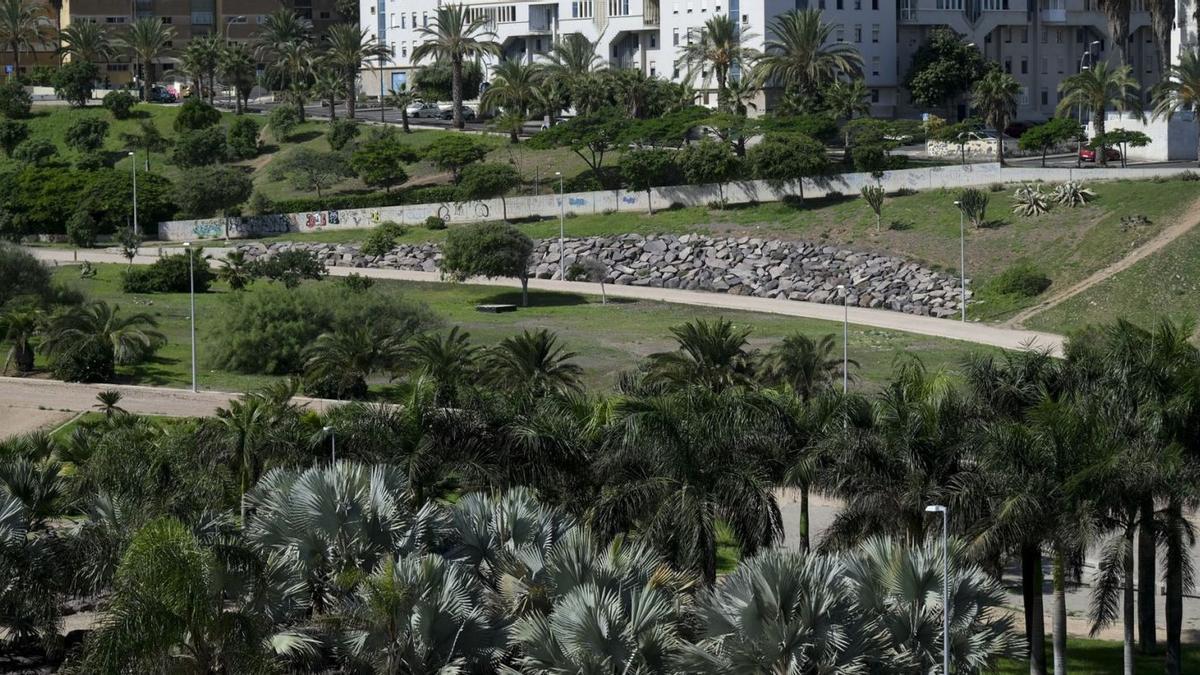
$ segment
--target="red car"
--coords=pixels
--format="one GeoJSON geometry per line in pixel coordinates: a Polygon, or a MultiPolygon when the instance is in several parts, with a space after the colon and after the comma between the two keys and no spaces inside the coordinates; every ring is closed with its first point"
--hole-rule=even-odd
{"type": "MultiPolygon", "coordinates": [[[[1096,149],[1088,148],[1082,148],[1079,153],[1079,157],[1082,161],[1089,162],[1097,162],[1097,153],[1096,149]]],[[[1115,148],[1109,147],[1105,151],[1105,156],[1108,161],[1120,161],[1121,157],[1120,151],[1115,148]]]]}

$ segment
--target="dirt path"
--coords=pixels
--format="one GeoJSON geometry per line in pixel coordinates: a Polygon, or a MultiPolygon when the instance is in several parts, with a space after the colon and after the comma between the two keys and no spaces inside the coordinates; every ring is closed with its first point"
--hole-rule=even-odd
{"type": "Polygon", "coordinates": [[[1172,224],[1165,228],[1150,240],[1131,251],[1128,255],[1112,264],[1095,272],[1081,281],[1046,298],[1041,302],[1018,313],[1002,325],[1009,328],[1023,328],[1026,321],[1034,316],[1067,300],[1103,282],[1162,249],[1200,224],[1200,201],[1196,201],[1172,224]]]}

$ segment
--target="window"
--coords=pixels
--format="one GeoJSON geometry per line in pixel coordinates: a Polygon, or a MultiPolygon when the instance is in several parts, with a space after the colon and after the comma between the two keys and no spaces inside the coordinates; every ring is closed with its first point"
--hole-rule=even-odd
{"type": "Polygon", "coordinates": [[[428,26],[428,13],[423,11],[422,16],[422,26],[427,28],[428,26]]]}
{"type": "Polygon", "coordinates": [[[879,10],[879,0],[872,0],[872,10],[879,10]]]}
{"type": "Polygon", "coordinates": [[[656,76],[656,62],[652,61],[651,60],[649,68],[649,74],[652,78],[656,76]]]}
{"type": "Polygon", "coordinates": [[[873,56],[871,60],[872,76],[880,76],[880,56],[873,56]]]}
{"type": "Polygon", "coordinates": [[[109,16],[105,18],[105,22],[109,24],[126,24],[126,17],[122,16],[109,16]]]}
{"type": "Polygon", "coordinates": [[[879,103],[880,99],[879,89],[871,89],[870,92],[871,103],[879,103]]]}
{"type": "Polygon", "coordinates": [[[400,28],[402,29],[406,28],[406,15],[402,13],[400,16],[400,28]]]}
{"type": "Polygon", "coordinates": [[[401,56],[403,57],[407,57],[408,55],[408,50],[406,45],[401,45],[401,56]]]}
{"type": "Polygon", "coordinates": [[[673,40],[673,46],[678,46],[680,43],[679,29],[674,27],[672,36],[673,40]]]}
{"type": "Polygon", "coordinates": [[[162,23],[167,25],[172,24],[173,19],[174,18],[169,16],[166,16],[162,17],[162,23]]]}
{"type": "Polygon", "coordinates": [[[109,72],[127,72],[130,68],[129,64],[117,63],[110,63],[106,65],[106,70],[109,72]]]}
{"type": "Polygon", "coordinates": [[[1044,56],[1041,61],[1040,73],[1044,75],[1048,73],[1048,61],[1044,56]]]}
{"type": "Polygon", "coordinates": [[[1023,45],[1028,42],[1028,27],[1022,27],[1020,33],[1020,41],[1023,45]]]}
{"type": "Polygon", "coordinates": [[[748,24],[749,22],[749,15],[747,14],[742,14],[742,24],[748,24]]]}
{"type": "Polygon", "coordinates": [[[826,9],[826,0],[818,0],[818,9],[822,10],[826,9]]]}
{"type": "Polygon", "coordinates": [[[672,78],[676,80],[678,80],[680,76],[680,70],[677,66],[673,69],[673,73],[672,78]]]}
{"type": "Polygon", "coordinates": [[[872,27],[872,43],[879,43],[880,37],[880,25],[875,23],[872,27]]]}
{"type": "Polygon", "coordinates": [[[862,25],[854,25],[854,43],[862,43],[862,25]]]}
{"type": "Polygon", "coordinates": [[[331,13],[327,11],[323,11],[319,13],[319,18],[322,19],[327,19],[331,18],[331,13]]]}
{"type": "MultiPolygon", "coordinates": [[[[650,43],[650,48],[657,48],[657,36],[655,33],[651,33],[649,37],[650,43]]],[[[539,41],[539,51],[540,49],[540,39],[539,41]]]]}
{"type": "Polygon", "coordinates": [[[836,2],[836,10],[840,10],[844,9],[844,0],[835,0],[836,2]]]}
{"type": "Polygon", "coordinates": [[[1057,74],[1064,74],[1064,61],[1063,57],[1058,57],[1057,62],[1057,74]]]}
{"type": "Polygon", "coordinates": [[[844,29],[839,26],[836,30],[836,37],[835,41],[839,43],[845,42],[844,29]]]}
{"type": "Polygon", "coordinates": [[[1001,30],[1003,31],[1004,39],[1004,43],[1012,43],[1012,31],[1011,27],[1005,27],[1001,30]]]}
{"type": "Polygon", "coordinates": [[[854,0],[854,9],[857,10],[861,10],[862,8],[862,4],[861,0],[854,0]]]}
{"type": "Polygon", "coordinates": [[[1005,57],[1003,66],[1005,72],[1011,74],[1012,72],[1012,61],[1011,57],[1005,57]]]}
{"type": "Polygon", "coordinates": [[[1061,28],[1056,29],[1056,42],[1062,45],[1064,36],[1062,27],[1061,28]]]}
{"type": "Polygon", "coordinates": [[[1028,59],[1023,57],[1021,60],[1021,74],[1028,74],[1028,59]]]}
{"type": "Polygon", "coordinates": [[[1040,104],[1043,106],[1047,106],[1049,101],[1049,93],[1046,88],[1042,88],[1040,92],[1040,104]]]}
{"type": "Polygon", "coordinates": [[[1045,45],[1048,41],[1048,30],[1045,28],[1041,28],[1041,43],[1045,45]]]}

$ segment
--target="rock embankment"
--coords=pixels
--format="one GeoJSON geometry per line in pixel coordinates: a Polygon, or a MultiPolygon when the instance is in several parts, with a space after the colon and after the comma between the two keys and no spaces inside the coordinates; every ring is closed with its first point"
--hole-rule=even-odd
{"type": "MultiPolygon", "coordinates": [[[[745,237],[729,238],[696,235],[628,235],[566,239],[562,257],[570,278],[573,265],[588,259],[600,261],[607,283],[683,289],[834,304],[843,302],[838,285],[848,288],[850,305],[941,317],[957,314],[960,300],[959,280],[899,257],[861,252],[824,244],[745,237]]],[[[354,244],[279,243],[238,245],[251,259],[289,249],[311,249],[328,266],[437,271],[442,256],[437,244],[400,245],[384,256],[367,256],[354,244]]],[[[536,242],[529,275],[546,279],[558,277],[560,255],[557,238],[536,242]]]]}

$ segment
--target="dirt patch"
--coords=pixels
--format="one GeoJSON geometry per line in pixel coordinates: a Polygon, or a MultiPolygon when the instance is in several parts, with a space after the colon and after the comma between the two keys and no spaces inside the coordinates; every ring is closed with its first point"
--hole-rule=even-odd
{"type": "Polygon", "coordinates": [[[0,405],[0,440],[43,429],[52,429],[64,423],[73,417],[75,413],[52,410],[40,410],[35,408],[19,407],[7,405],[0,405]]]}

